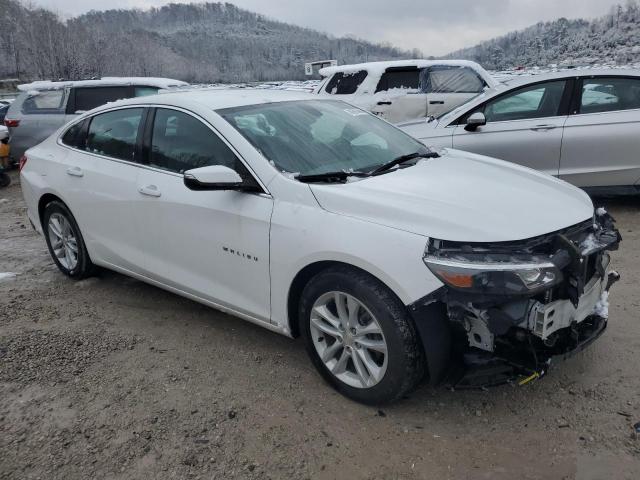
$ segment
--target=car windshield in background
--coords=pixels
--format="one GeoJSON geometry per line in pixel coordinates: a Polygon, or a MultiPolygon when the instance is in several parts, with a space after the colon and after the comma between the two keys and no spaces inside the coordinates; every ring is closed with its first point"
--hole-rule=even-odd
{"type": "Polygon", "coordinates": [[[256,105],[218,110],[219,114],[232,125],[270,161],[281,171],[306,175],[313,175],[339,171],[368,172],[401,156],[419,152],[429,153],[428,149],[421,143],[387,123],[364,111],[339,101],[305,100],[256,105]]]}

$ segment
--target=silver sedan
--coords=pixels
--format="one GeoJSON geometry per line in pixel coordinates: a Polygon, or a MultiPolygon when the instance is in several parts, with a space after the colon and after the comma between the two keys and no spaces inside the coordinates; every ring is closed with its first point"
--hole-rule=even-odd
{"type": "Polygon", "coordinates": [[[401,128],[430,146],[455,148],[502,159],[536,169],[561,178],[594,194],[640,194],[640,71],[628,69],[569,70],[568,71],[523,77],[508,82],[505,87],[482,94],[455,110],[438,118],[420,119],[400,124],[401,128]]]}

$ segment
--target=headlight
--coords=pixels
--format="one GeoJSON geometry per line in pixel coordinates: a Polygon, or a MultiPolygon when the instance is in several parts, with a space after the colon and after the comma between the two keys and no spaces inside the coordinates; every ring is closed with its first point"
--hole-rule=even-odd
{"type": "Polygon", "coordinates": [[[432,272],[445,284],[455,289],[471,293],[500,294],[534,294],[562,281],[562,274],[553,263],[532,257],[530,261],[522,262],[515,261],[511,262],[482,262],[464,258],[460,256],[449,258],[425,254],[423,261],[432,272]]]}

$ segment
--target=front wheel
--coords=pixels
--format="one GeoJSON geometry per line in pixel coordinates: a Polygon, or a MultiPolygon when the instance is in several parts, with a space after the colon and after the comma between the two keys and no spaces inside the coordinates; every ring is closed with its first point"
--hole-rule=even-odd
{"type": "Polygon", "coordinates": [[[87,278],[96,270],[91,261],[79,228],[72,214],[64,204],[56,200],[46,205],[43,214],[44,235],[51,256],[58,267],[65,275],[77,279],[87,278]]]}
{"type": "Polygon", "coordinates": [[[365,272],[347,267],[336,267],[321,273],[312,279],[303,291],[299,310],[300,328],[308,352],[314,365],[328,382],[341,393],[357,401],[368,404],[381,404],[397,400],[413,389],[424,373],[424,361],[417,334],[403,304],[386,286],[365,272]]]}

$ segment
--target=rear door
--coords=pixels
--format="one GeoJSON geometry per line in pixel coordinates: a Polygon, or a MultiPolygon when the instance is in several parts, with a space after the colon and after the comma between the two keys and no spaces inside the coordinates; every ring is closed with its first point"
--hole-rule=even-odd
{"type": "Polygon", "coordinates": [[[137,190],[139,137],[145,110],[141,107],[117,109],[96,115],[83,122],[79,137],[73,137],[72,131],[67,131],[62,140],[71,148],[62,162],[64,168],[61,172],[61,190],[80,227],[92,258],[102,264],[112,265],[139,273],[144,257],[140,241],[139,218],[136,206],[140,199],[137,190]]]}
{"type": "Polygon", "coordinates": [[[580,78],[573,110],[565,125],[560,165],[560,177],[580,187],[630,187],[640,180],[640,162],[638,154],[640,150],[640,78],[619,76],[600,76],[580,78]]]}
{"type": "Polygon", "coordinates": [[[420,91],[420,68],[407,66],[409,67],[393,67],[387,68],[380,78],[374,94],[372,112],[377,115],[392,123],[396,123],[427,116],[427,94],[420,91]]]}
{"type": "Polygon", "coordinates": [[[464,150],[505,160],[532,168],[553,175],[558,175],[564,123],[567,119],[568,107],[571,95],[572,81],[562,79],[542,82],[512,90],[492,99],[469,112],[459,120],[453,135],[453,148],[464,150]],[[488,123],[474,131],[465,130],[466,117],[476,112],[483,112],[488,123]]]}
{"type": "Polygon", "coordinates": [[[423,69],[421,73],[421,90],[427,94],[427,115],[437,117],[454,109],[483,92],[487,84],[472,68],[444,65],[438,65],[423,69]]]}
{"type": "Polygon", "coordinates": [[[203,120],[186,111],[166,108],[156,108],[145,135],[148,167],[142,169],[138,181],[138,195],[141,199],[142,229],[144,233],[147,275],[165,284],[220,305],[268,321],[270,316],[269,243],[270,220],[274,200],[265,194],[236,191],[192,191],[184,185],[184,171],[209,165],[223,165],[235,170],[247,181],[255,180],[230,146],[203,120]]]}

